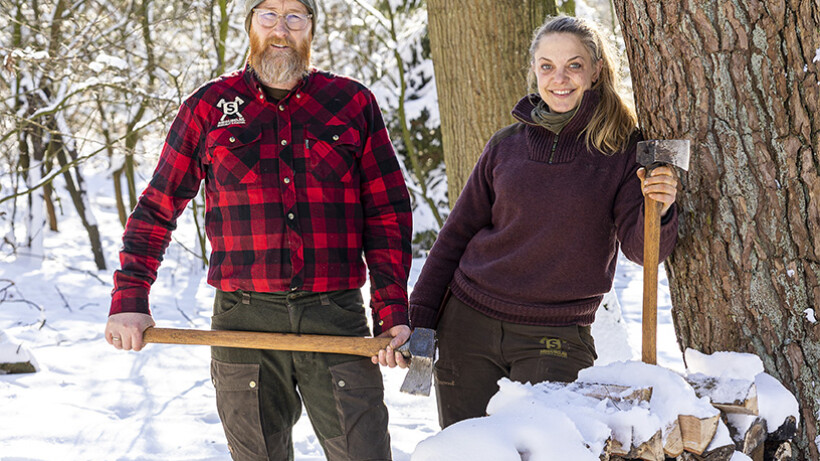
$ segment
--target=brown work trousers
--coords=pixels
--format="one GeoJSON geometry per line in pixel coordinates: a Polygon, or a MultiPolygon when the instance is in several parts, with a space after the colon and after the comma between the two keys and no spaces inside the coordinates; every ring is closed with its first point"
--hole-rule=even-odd
{"type": "MultiPolygon", "coordinates": [[[[212,347],[211,374],[216,390],[217,409],[225,431],[232,458],[237,461],[282,461],[294,459],[292,428],[300,416],[303,402],[316,435],[329,461],[391,460],[387,410],[384,401],[381,370],[367,358],[352,355],[212,347]]],[[[368,336],[369,332],[360,290],[346,290],[324,293],[298,291],[286,293],[226,292],[217,290],[211,329],[351,336],[368,336]]]]}
{"type": "Polygon", "coordinates": [[[557,327],[518,324],[496,320],[477,311],[451,295],[444,307],[444,311],[437,327],[439,357],[434,366],[440,425],[444,428],[465,419],[486,416],[486,408],[490,399],[499,389],[497,382],[503,377],[514,381],[535,383],[547,380],[569,382],[574,381],[581,369],[592,366],[597,357],[590,327],[576,325],[557,327]]]}

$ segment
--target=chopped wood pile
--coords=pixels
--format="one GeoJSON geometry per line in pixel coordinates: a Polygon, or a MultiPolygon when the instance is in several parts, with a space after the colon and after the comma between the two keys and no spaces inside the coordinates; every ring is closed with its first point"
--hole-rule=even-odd
{"type": "MultiPolygon", "coordinates": [[[[755,382],[734,379],[723,380],[701,375],[685,377],[699,399],[707,397],[718,412],[711,416],[698,416],[682,414],[667,427],[661,428],[648,440],[626,446],[613,439],[601,456],[601,460],[617,461],[628,460],[661,461],[673,459],[683,461],[729,461],[737,450],[755,461],[782,461],[791,460],[791,439],[796,431],[796,420],[791,415],[775,431],[769,432],[766,420],[759,416],[755,382]],[[746,418],[736,418],[741,414],[746,418]]],[[[617,391],[634,397],[626,400],[631,404],[648,404],[651,397],[652,388],[633,389],[616,386],[617,391]]],[[[598,384],[597,386],[605,389],[610,386],[598,384]]]]}

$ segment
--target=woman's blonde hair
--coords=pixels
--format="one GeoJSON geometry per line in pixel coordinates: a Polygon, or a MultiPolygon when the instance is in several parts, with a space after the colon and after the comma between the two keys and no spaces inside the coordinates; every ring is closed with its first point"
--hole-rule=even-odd
{"type": "MultiPolygon", "coordinates": [[[[600,31],[592,22],[579,18],[560,15],[547,18],[546,22],[535,31],[530,50],[531,63],[535,61],[535,54],[540,42],[546,35],[554,33],[567,33],[575,35],[587,49],[594,62],[602,61],[602,68],[598,78],[592,85],[592,89],[599,91],[601,100],[584,131],[586,145],[608,154],[625,150],[637,125],[637,119],[634,109],[618,92],[618,80],[613,53],[603,40],[600,31]]],[[[528,80],[531,87],[535,87],[535,76],[531,65],[528,80]]]]}

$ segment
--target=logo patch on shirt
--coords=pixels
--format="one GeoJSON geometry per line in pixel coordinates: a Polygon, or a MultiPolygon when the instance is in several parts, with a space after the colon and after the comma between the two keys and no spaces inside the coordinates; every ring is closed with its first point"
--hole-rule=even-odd
{"type": "Polygon", "coordinates": [[[237,124],[245,124],[245,120],[239,111],[239,106],[245,102],[238,96],[232,101],[227,101],[223,98],[218,101],[217,106],[223,110],[223,115],[218,123],[218,127],[222,127],[237,124]],[[232,117],[234,118],[227,118],[232,117]]]}
{"type": "Polygon", "coordinates": [[[567,352],[565,352],[563,347],[564,341],[558,338],[554,338],[542,337],[539,342],[544,345],[544,349],[540,350],[540,355],[549,355],[563,358],[567,358],[567,352]]]}

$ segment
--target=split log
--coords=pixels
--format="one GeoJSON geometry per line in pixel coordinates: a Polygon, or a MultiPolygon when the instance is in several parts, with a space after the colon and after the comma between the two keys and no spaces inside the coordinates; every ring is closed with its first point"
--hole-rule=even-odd
{"type": "Polygon", "coordinates": [[[743,433],[739,433],[737,428],[731,424],[728,426],[733,440],[734,440],[737,450],[750,457],[755,461],[762,461],[762,449],[768,435],[766,420],[758,416],[746,427],[742,428],[743,433]],[[761,459],[756,460],[756,456],[761,459]]]}
{"type": "Polygon", "coordinates": [[[758,415],[758,398],[755,382],[739,379],[721,379],[701,374],[688,375],[685,379],[693,388],[698,397],[708,397],[714,406],[725,413],[734,413],[758,415]]]}
{"type": "Polygon", "coordinates": [[[767,438],[770,441],[782,442],[791,440],[796,433],[796,420],[794,416],[788,416],[782,424],[774,431],[769,434],[767,438]]]}
{"type": "Polygon", "coordinates": [[[652,395],[652,387],[632,387],[620,385],[577,382],[567,384],[567,389],[576,393],[582,395],[600,400],[609,399],[614,402],[628,401],[631,402],[649,402],[652,395]]]}
{"type": "Polygon", "coordinates": [[[792,452],[791,442],[788,441],[784,442],[773,442],[771,443],[767,441],[764,453],[764,459],[767,461],[793,461],[794,459],[792,452]]]}
{"type": "Polygon", "coordinates": [[[676,458],[682,454],[684,450],[680,426],[679,422],[676,419],[671,426],[665,431],[664,450],[665,455],[670,458],[676,458]]]}
{"type": "Polygon", "coordinates": [[[647,441],[637,446],[624,447],[619,441],[613,439],[610,451],[613,460],[618,458],[635,459],[645,461],[664,461],[665,458],[662,440],[662,432],[659,430],[647,441]]]}
{"type": "Polygon", "coordinates": [[[713,437],[703,453],[699,454],[684,452],[679,459],[682,461],[730,461],[736,450],[735,444],[730,436],[730,432],[726,424],[719,420],[717,429],[713,437]]]}
{"type": "Polygon", "coordinates": [[[688,452],[700,455],[706,450],[715,435],[721,415],[717,414],[711,417],[701,418],[689,415],[679,415],[678,419],[680,427],[684,450],[688,452]]]}
{"type": "Polygon", "coordinates": [[[719,447],[712,450],[706,450],[701,455],[693,454],[695,453],[684,452],[678,459],[681,461],[730,461],[736,451],[734,445],[729,445],[719,447]]]}

